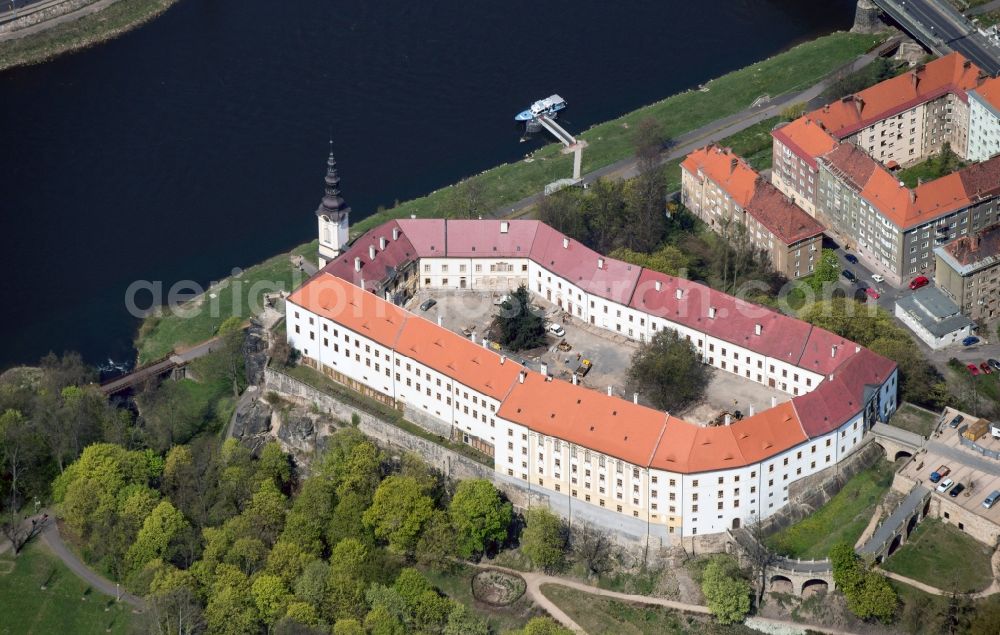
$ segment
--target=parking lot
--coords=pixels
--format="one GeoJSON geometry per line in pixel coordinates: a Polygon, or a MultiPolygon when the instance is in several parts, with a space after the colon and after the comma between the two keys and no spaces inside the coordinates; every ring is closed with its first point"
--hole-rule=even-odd
{"type": "MultiPolygon", "coordinates": [[[[633,399],[626,387],[626,378],[633,354],[638,348],[638,344],[622,336],[618,336],[568,316],[556,306],[533,296],[533,304],[543,311],[548,322],[562,324],[566,335],[561,338],[549,333],[548,346],[528,351],[508,352],[510,357],[534,371],[540,371],[543,363],[549,375],[568,381],[584,359],[592,361],[591,369],[580,381],[581,385],[604,392],[611,386],[614,394],[626,399],[633,399]],[[570,346],[569,350],[560,350],[556,347],[562,339],[570,346]]],[[[435,290],[419,292],[405,307],[434,322],[440,317],[443,326],[480,343],[486,335],[497,309],[494,303],[506,294],[502,293],[491,294],[471,291],[448,291],[435,290]],[[420,304],[432,297],[437,303],[426,311],[420,309],[420,304]]],[[[694,423],[707,424],[724,412],[741,411],[746,417],[751,411],[760,412],[771,407],[773,397],[776,403],[788,402],[790,395],[727,372],[710,369],[710,379],[704,400],[675,415],[694,423]]],[[[646,403],[645,397],[639,395],[640,403],[646,403]]]]}
{"type": "MultiPolygon", "coordinates": [[[[950,408],[946,410],[939,429],[926,444],[926,454],[918,455],[917,459],[907,464],[900,473],[904,476],[913,479],[934,491],[933,496],[941,497],[1000,526],[1000,503],[988,510],[982,507],[983,499],[994,490],[1000,490],[1000,462],[962,446],[960,442],[960,432],[968,422],[976,418],[966,415],[963,424],[958,429],[949,427],[948,423],[958,412],[950,408]],[[937,492],[937,484],[930,482],[930,474],[941,466],[947,466],[951,472],[941,480],[952,479],[955,484],[961,483],[966,487],[957,497],[951,497],[946,493],[937,492]]],[[[987,432],[985,436],[979,438],[976,443],[989,450],[1000,451],[1000,440],[995,439],[987,432]]]]}

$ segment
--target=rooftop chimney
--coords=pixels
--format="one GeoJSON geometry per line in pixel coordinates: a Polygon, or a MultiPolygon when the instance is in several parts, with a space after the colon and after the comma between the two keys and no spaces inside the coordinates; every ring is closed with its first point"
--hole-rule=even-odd
{"type": "Polygon", "coordinates": [[[730,172],[734,172],[738,164],[738,159],[734,157],[734,158],[731,159],[730,164],[730,172]]]}
{"type": "Polygon", "coordinates": [[[838,348],[837,345],[832,345],[831,350],[831,357],[834,358],[836,357],[838,348]]]}
{"type": "Polygon", "coordinates": [[[762,333],[762,324],[758,323],[756,324],[755,325],[755,335],[760,336],[762,333]]]}
{"type": "Polygon", "coordinates": [[[564,237],[562,242],[563,246],[564,249],[568,249],[569,245],[569,238],[565,237],[564,237]]]}
{"type": "Polygon", "coordinates": [[[384,250],[386,249],[388,241],[385,237],[380,237],[379,240],[379,249],[384,250]]]}
{"type": "Polygon", "coordinates": [[[772,396],[771,399],[771,406],[772,408],[776,407],[777,403],[777,398],[776,396],[772,396]]]}
{"type": "Polygon", "coordinates": [[[750,417],[754,416],[755,412],[754,407],[752,403],[750,403],[749,406],[749,413],[748,413],[750,417]]]}
{"type": "Polygon", "coordinates": [[[504,234],[509,232],[509,221],[501,221],[500,224],[500,233],[504,234]]]}
{"type": "Polygon", "coordinates": [[[375,258],[376,253],[376,249],[374,245],[370,245],[369,248],[369,256],[370,260],[374,260],[375,258]]]}
{"type": "Polygon", "coordinates": [[[638,392],[634,392],[633,395],[633,402],[634,404],[638,404],[638,398],[639,394],[638,392]]]}
{"type": "Polygon", "coordinates": [[[548,369],[547,364],[541,362],[540,367],[540,373],[544,376],[548,377],[548,369]]]}
{"type": "Polygon", "coordinates": [[[577,373],[574,372],[572,375],[572,384],[574,385],[578,385],[578,377],[577,373]]]}
{"type": "Polygon", "coordinates": [[[657,280],[654,284],[655,284],[655,289],[657,292],[661,291],[661,287],[662,287],[661,281],[657,280]]]}
{"type": "Polygon", "coordinates": [[[361,270],[362,261],[360,257],[355,257],[354,262],[354,268],[357,273],[361,270]]]}
{"type": "Polygon", "coordinates": [[[392,238],[394,241],[399,239],[400,231],[398,227],[394,227],[392,231],[392,238]]]}
{"type": "Polygon", "coordinates": [[[859,117],[862,113],[862,110],[864,106],[864,100],[859,97],[855,95],[853,100],[859,117]]]}
{"type": "Polygon", "coordinates": [[[856,345],[856,354],[860,353],[862,348],[860,345],[856,345]]]}
{"type": "Polygon", "coordinates": [[[679,288],[675,290],[675,297],[678,301],[679,300],[683,298],[683,290],[679,288]]]}
{"type": "Polygon", "coordinates": [[[443,316],[439,315],[437,317],[437,324],[439,327],[443,326],[443,316]]]}
{"type": "Polygon", "coordinates": [[[716,309],[713,305],[713,307],[709,307],[709,311],[708,316],[711,319],[715,319],[716,315],[716,309]]]}
{"type": "Polygon", "coordinates": [[[602,258],[598,258],[597,265],[598,269],[603,269],[604,267],[604,259],[602,258]]]}
{"type": "Polygon", "coordinates": [[[519,383],[523,384],[526,376],[526,373],[522,370],[519,374],[519,383]]]}
{"type": "Polygon", "coordinates": [[[724,424],[727,426],[731,425],[732,421],[732,417],[730,413],[726,413],[724,417],[724,424]]]}
{"type": "Polygon", "coordinates": [[[607,394],[608,396],[612,396],[613,394],[613,387],[609,385],[607,389],[607,394]]]}
{"type": "Polygon", "coordinates": [[[409,218],[415,220],[417,218],[416,215],[417,214],[411,214],[409,218]]]}

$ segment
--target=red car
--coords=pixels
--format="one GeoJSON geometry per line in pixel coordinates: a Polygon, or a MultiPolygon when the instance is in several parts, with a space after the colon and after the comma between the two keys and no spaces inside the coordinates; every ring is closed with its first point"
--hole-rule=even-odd
{"type": "Polygon", "coordinates": [[[925,276],[917,276],[909,285],[910,290],[916,290],[920,288],[929,284],[929,279],[925,276]]]}
{"type": "Polygon", "coordinates": [[[973,363],[969,363],[968,365],[967,363],[967,368],[972,375],[976,376],[980,374],[980,371],[978,367],[973,363]]]}
{"type": "Polygon", "coordinates": [[[984,374],[991,374],[992,370],[988,364],[989,363],[983,362],[979,365],[979,367],[984,374]]]}
{"type": "Polygon", "coordinates": [[[869,287],[865,289],[865,293],[871,298],[876,300],[880,298],[880,294],[874,289],[870,287],[869,287]]]}

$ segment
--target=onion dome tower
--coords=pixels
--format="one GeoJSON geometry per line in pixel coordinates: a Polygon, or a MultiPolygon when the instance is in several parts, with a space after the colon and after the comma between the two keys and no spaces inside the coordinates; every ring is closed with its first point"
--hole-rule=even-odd
{"type": "Polygon", "coordinates": [[[341,196],[339,187],[340,181],[336,166],[331,139],[325,179],[324,195],[316,212],[318,220],[319,242],[319,263],[320,269],[338,256],[348,241],[349,231],[349,214],[351,210],[341,196]]]}

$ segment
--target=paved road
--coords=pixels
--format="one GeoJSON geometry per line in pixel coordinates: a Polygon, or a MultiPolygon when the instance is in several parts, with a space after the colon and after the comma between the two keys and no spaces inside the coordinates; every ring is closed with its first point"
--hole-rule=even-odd
{"type": "MultiPolygon", "coordinates": [[[[0,42],[18,39],[44,31],[58,25],[74,21],[86,16],[102,10],[118,0],[98,0],[72,12],[23,28],[10,32],[0,33],[0,42]]],[[[22,4],[18,2],[19,8],[22,4]]]]}
{"type": "Polygon", "coordinates": [[[961,53],[991,74],[1000,73],[1000,49],[978,33],[974,26],[945,0],[876,0],[877,4],[895,21],[929,47],[945,52],[953,50],[961,53]]]}
{"type": "MultiPolygon", "coordinates": [[[[898,44],[901,38],[892,38],[870,53],[860,56],[855,60],[834,71],[818,83],[803,90],[783,94],[761,104],[746,108],[732,115],[719,119],[671,140],[673,144],[661,157],[661,164],[683,157],[695,149],[723,139],[765,120],[779,115],[784,108],[790,105],[814,100],[838,77],[867,66],[881,53],[898,44]]],[[[600,178],[633,178],[638,172],[636,157],[630,157],[583,175],[582,184],[589,184],[600,178]]],[[[535,205],[545,197],[541,192],[496,210],[489,216],[495,217],[517,216],[522,214],[530,207],[535,205]]]]}
{"type": "Polygon", "coordinates": [[[85,564],[66,546],[59,532],[58,525],[55,521],[54,516],[50,515],[47,525],[40,535],[42,539],[54,553],[73,573],[100,592],[111,597],[120,597],[120,600],[139,610],[145,609],[145,603],[143,599],[119,589],[116,584],[97,574],[85,564]]]}
{"type": "Polygon", "coordinates": [[[979,455],[971,451],[966,451],[958,447],[954,447],[932,439],[927,442],[926,449],[931,453],[962,463],[982,472],[990,474],[994,476],[1000,476],[1000,461],[996,461],[979,455]]]}

